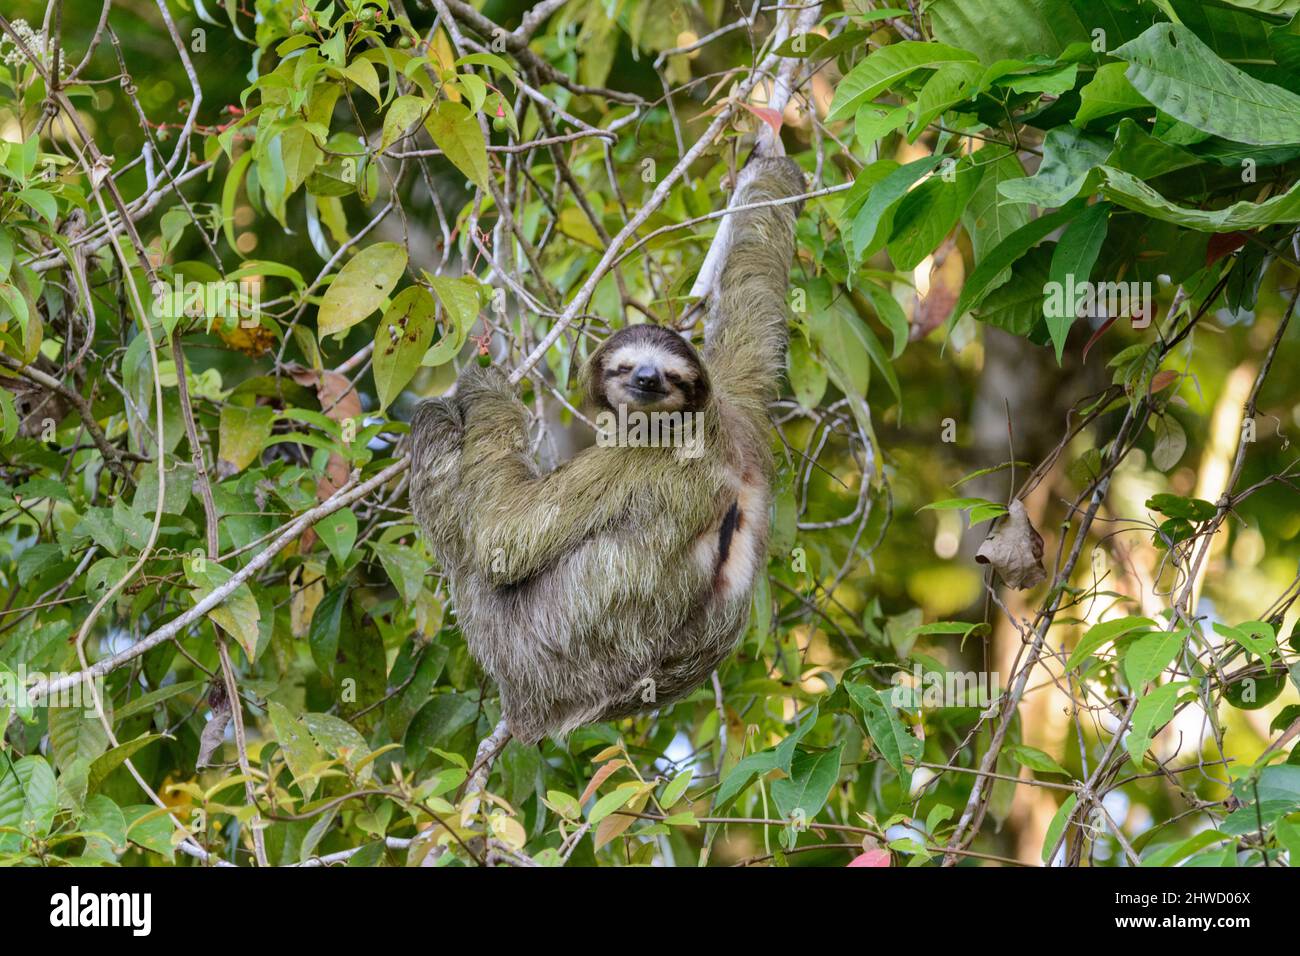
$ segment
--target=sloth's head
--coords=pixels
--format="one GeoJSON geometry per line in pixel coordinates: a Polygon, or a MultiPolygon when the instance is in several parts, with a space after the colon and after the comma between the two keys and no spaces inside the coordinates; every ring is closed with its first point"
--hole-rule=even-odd
{"type": "Polygon", "coordinates": [[[641,324],[624,328],[607,339],[589,359],[582,372],[589,401],[596,407],[615,410],[622,404],[630,410],[671,412],[701,410],[708,399],[710,388],[707,372],[697,352],[687,340],[672,330],[655,325],[641,324]]]}

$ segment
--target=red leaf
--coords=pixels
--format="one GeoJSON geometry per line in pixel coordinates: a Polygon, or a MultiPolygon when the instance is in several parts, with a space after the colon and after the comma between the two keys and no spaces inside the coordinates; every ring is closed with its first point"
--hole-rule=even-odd
{"type": "Polygon", "coordinates": [[[1217,261],[1241,248],[1248,240],[1250,233],[1241,231],[1210,235],[1206,253],[1206,267],[1212,265],[1217,261]]]}
{"type": "Polygon", "coordinates": [[[755,107],[741,100],[740,105],[764,122],[769,126],[774,134],[779,134],[782,126],[782,115],[777,111],[773,109],[765,107],[755,107]]]}
{"type": "Polygon", "coordinates": [[[1092,336],[1086,344],[1082,352],[1082,358],[1085,362],[1088,352],[1092,347],[1100,338],[1115,322],[1117,318],[1113,317],[1105,322],[1092,336]]]}
{"type": "Polygon", "coordinates": [[[609,776],[622,767],[627,765],[626,760],[614,760],[604,765],[595,773],[579,799],[580,804],[585,803],[609,776]]]}
{"type": "Polygon", "coordinates": [[[864,867],[887,868],[891,866],[891,857],[889,851],[882,848],[865,851],[848,863],[847,867],[864,867]]]}
{"type": "Polygon", "coordinates": [[[1162,390],[1172,384],[1180,378],[1180,373],[1174,370],[1165,369],[1158,372],[1152,377],[1150,385],[1150,393],[1154,394],[1162,390]]]}

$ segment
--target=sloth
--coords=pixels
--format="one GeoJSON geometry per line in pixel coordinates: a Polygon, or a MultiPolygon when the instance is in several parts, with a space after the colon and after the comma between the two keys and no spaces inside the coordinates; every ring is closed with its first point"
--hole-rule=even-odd
{"type": "MultiPolygon", "coordinates": [[[[503,716],[513,737],[530,744],[585,724],[660,709],[697,689],[734,648],[747,624],[755,579],[766,564],[773,467],[768,406],[777,396],[787,347],[787,289],[800,201],[735,212],[702,353],[671,329],[647,324],[629,326],[608,337],[584,364],[579,378],[591,406],[629,416],[656,412],[697,423],[693,454],[652,442],[599,443],[542,475],[529,454],[526,411],[500,370],[470,362],[461,374],[454,397],[423,401],[412,416],[411,507],[449,581],[453,605],[469,650],[499,687],[503,716]]],[[[786,158],[754,158],[742,169],[737,184],[736,205],[792,198],[805,190],[799,167],[786,158]]]]}

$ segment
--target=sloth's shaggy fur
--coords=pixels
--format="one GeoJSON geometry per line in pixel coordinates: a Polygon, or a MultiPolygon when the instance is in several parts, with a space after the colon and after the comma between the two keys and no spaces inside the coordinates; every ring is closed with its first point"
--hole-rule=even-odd
{"type": "MultiPolygon", "coordinates": [[[[686,410],[702,412],[704,452],[696,458],[677,455],[672,447],[591,447],[543,476],[528,454],[525,410],[499,370],[467,366],[454,398],[421,402],[412,421],[413,460],[411,497],[415,514],[449,579],[455,611],[471,652],[499,685],[504,715],[513,736],[527,743],[592,722],[659,708],[691,692],[730,653],[746,625],[754,580],[766,561],[772,464],[767,406],[776,397],[787,346],[786,295],[799,203],[737,212],[719,283],[712,332],[701,363],[693,347],[668,330],[639,326],[612,337],[588,362],[583,375],[592,402],[605,403],[602,362],[616,343],[661,346],[699,374],[685,376],[686,410]]],[[[805,189],[799,167],[787,159],[754,159],[743,169],[738,185],[738,205],[790,197],[805,189]]]]}

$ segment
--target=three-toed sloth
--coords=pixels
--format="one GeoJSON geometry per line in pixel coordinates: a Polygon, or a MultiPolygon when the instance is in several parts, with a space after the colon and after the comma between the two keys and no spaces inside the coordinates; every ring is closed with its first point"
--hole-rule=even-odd
{"type": "MultiPolygon", "coordinates": [[[[454,398],[424,401],[412,417],[412,508],[450,582],[453,605],[470,651],[499,685],[503,713],[512,734],[526,744],[592,722],[660,708],[696,689],[735,646],[747,623],[755,577],[765,568],[773,466],[767,406],[777,395],[787,349],[787,289],[800,201],[734,212],[703,355],[675,331],[652,325],[629,326],[611,336],[590,356],[581,373],[592,406],[631,419],[660,417],[678,427],[688,415],[696,430],[690,454],[665,442],[603,441],[543,475],[529,456],[525,409],[500,371],[470,363],[462,373],[454,398]]],[[[797,197],[806,188],[800,169],[787,158],[753,158],[739,174],[737,206],[797,197]]]]}

